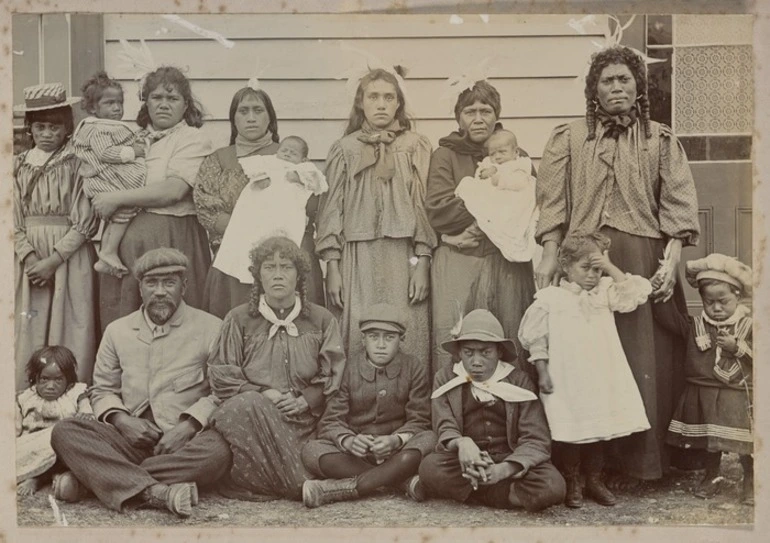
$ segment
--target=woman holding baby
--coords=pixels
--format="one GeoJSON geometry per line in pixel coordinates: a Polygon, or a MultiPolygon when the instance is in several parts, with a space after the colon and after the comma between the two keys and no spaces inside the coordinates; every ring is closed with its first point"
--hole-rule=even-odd
{"type": "MultiPolygon", "coordinates": [[[[244,188],[251,183],[255,186],[249,190],[255,190],[284,180],[272,180],[259,174],[248,177],[239,160],[252,157],[275,155],[279,149],[278,121],[271,99],[265,91],[253,85],[242,88],[236,92],[232,99],[229,114],[231,129],[230,145],[220,149],[205,158],[200,168],[193,196],[199,221],[207,231],[212,250],[215,254],[214,264],[207,275],[203,299],[203,309],[222,318],[233,308],[247,301],[252,284],[243,282],[235,276],[224,272],[218,267],[216,257],[237,202],[244,188]]],[[[307,202],[306,211],[307,219],[305,232],[302,241],[302,248],[312,255],[313,249],[313,235],[318,199],[312,195],[307,202]]],[[[307,284],[309,301],[323,303],[322,279],[320,267],[316,258],[311,258],[311,277],[307,284]]],[[[253,238],[252,245],[259,240],[253,238]]]]}
{"type": "MultiPolygon", "coordinates": [[[[488,152],[485,145],[495,131],[502,128],[498,121],[501,111],[501,100],[498,91],[490,84],[482,79],[459,94],[454,109],[458,130],[439,140],[439,148],[435,150],[431,158],[425,205],[430,223],[440,237],[440,244],[434,253],[432,265],[432,298],[433,334],[432,367],[433,372],[450,363],[453,357],[441,347],[441,343],[450,339],[451,331],[461,315],[478,308],[488,309],[499,319],[504,328],[506,337],[516,338],[521,318],[534,297],[535,286],[531,259],[524,261],[509,261],[481,228],[477,219],[468,209],[463,199],[455,193],[462,180],[467,177],[474,178],[477,169],[488,152]]],[[[525,156],[523,151],[514,149],[509,152],[525,156]]],[[[495,196],[490,199],[489,206],[495,206],[495,196]]]]}

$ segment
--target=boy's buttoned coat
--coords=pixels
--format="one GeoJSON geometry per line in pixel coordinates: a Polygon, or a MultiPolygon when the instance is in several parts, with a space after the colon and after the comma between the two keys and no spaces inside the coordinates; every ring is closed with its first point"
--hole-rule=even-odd
{"type": "MultiPolygon", "coordinates": [[[[549,460],[550,456],[551,442],[549,427],[541,402],[537,400],[522,402],[505,402],[507,434],[508,444],[512,452],[504,460],[519,463],[524,469],[524,474],[531,468],[549,460]]],[[[449,441],[464,436],[463,419],[462,388],[469,385],[465,384],[454,388],[442,395],[432,400],[432,418],[434,430],[438,436],[438,451],[445,451],[449,441]]],[[[517,368],[502,380],[514,385],[536,393],[535,387],[527,375],[521,370],[517,368]]],[[[445,367],[437,372],[434,382],[434,390],[456,377],[451,367],[445,367]]]]}

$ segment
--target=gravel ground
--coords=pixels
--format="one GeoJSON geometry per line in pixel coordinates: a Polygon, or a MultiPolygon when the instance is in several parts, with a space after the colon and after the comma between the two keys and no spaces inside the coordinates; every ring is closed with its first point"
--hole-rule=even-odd
{"type": "MultiPolygon", "coordinates": [[[[213,492],[201,492],[201,500],[190,518],[182,520],[158,510],[134,510],[121,514],[108,510],[92,498],[74,504],[58,503],[70,526],[95,527],[137,527],[174,526],[195,528],[242,527],[462,527],[641,525],[717,525],[750,526],[753,522],[754,508],[740,504],[741,469],[736,455],[727,455],[723,461],[722,472],[727,481],[720,494],[712,500],[703,500],[692,496],[691,491],[703,473],[674,471],[666,480],[644,484],[633,492],[618,495],[619,503],[613,507],[604,507],[588,501],[583,509],[575,510],[560,506],[535,514],[517,510],[497,510],[481,506],[467,506],[443,500],[416,503],[392,492],[353,502],[338,503],[311,510],[298,503],[281,500],[265,502],[245,502],[226,499],[213,492]]],[[[49,486],[33,496],[18,499],[18,526],[23,527],[41,527],[54,525],[52,510],[48,502],[49,486]]]]}

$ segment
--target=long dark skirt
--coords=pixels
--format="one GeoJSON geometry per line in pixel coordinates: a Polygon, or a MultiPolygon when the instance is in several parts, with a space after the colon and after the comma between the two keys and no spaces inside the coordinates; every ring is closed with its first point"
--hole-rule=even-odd
{"type": "MultiPolygon", "coordinates": [[[[186,274],[187,286],[184,298],[187,304],[196,308],[201,308],[205,280],[211,261],[208,239],[205,231],[194,214],[181,217],[145,212],[141,212],[131,221],[120,245],[119,255],[125,266],[132,270],[137,259],[147,251],[161,247],[168,247],[178,249],[188,257],[188,266],[186,274]]],[[[141,300],[138,283],[131,272],[120,279],[104,274],[100,274],[100,318],[102,330],[111,322],[140,308],[141,300]]]]}
{"type": "Polygon", "coordinates": [[[450,339],[450,331],[457,321],[461,313],[465,314],[474,309],[487,309],[495,315],[502,324],[506,337],[514,341],[520,354],[517,366],[532,374],[532,367],[527,361],[528,355],[520,346],[518,340],[518,330],[521,319],[534,298],[535,288],[532,262],[516,263],[509,262],[497,251],[483,257],[468,254],[447,245],[442,245],[434,253],[431,279],[433,318],[433,336],[432,369],[433,373],[452,362],[452,356],[441,347],[442,343],[450,339]]]}
{"type": "Polygon", "coordinates": [[[230,445],[233,457],[230,479],[240,490],[244,499],[250,499],[249,493],[255,498],[269,496],[295,500],[301,499],[302,487],[305,480],[311,477],[301,461],[301,451],[306,442],[315,437],[316,419],[307,412],[292,423],[287,421],[269,399],[258,392],[249,390],[225,401],[213,414],[213,426],[230,445]]]}
{"type": "MultiPolygon", "coordinates": [[[[665,443],[666,433],[676,402],[684,387],[683,365],[686,346],[683,338],[676,337],[661,323],[674,321],[674,312],[686,314],[687,310],[681,282],[678,276],[673,297],[665,303],[648,302],[630,313],[615,313],[615,321],[620,339],[643,401],[651,429],[616,440],[614,444],[614,460],[625,474],[647,480],[660,478],[669,464],[669,451],[665,443]]],[[[606,227],[601,231],[612,240],[609,255],[612,262],[624,272],[651,278],[659,266],[666,244],[665,240],[639,237],[606,227]]]]}

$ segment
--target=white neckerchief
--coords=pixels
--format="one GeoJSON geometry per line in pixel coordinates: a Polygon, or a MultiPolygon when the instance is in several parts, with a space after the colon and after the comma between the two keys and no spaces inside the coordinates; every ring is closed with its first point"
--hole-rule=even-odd
{"type": "MultiPolygon", "coordinates": [[[[750,310],[745,306],[740,303],[737,307],[735,312],[727,319],[720,321],[713,320],[706,314],[705,310],[702,312],[701,317],[707,323],[717,328],[717,330],[737,325],[740,320],[750,315],[750,310]]],[[[710,338],[704,328],[705,338],[700,338],[701,334],[696,335],[696,343],[700,347],[707,344],[707,348],[711,347],[710,338]]],[[[722,350],[717,344],[716,351],[715,363],[720,362],[722,350]]]]}
{"type": "Polygon", "coordinates": [[[493,374],[488,380],[481,382],[473,381],[461,362],[456,363],[453,368],[453,372],[457,376],[434,391],[431,396],[432,400],[439,397],[450,390],[466,383],[471,383],[471,391],[476,400],[483,403],[494,401],[496,397],[508,402],[519,402],[536,400],[537,396],[530,391],[506,382],[500,382],[515,369],[512,365],[498,360],[498,364],[493,374]]]}
{"type": "Polygon", "coordinates": [[[295,305],[291,312],[282,320],[278,318],[272,308],[266,302],[264,294],[260,295],[258,310],[264,318],[273,324],[269,330],[268,339],[273,338],[280,328],[284,327],[289,335],[295,337],[299,336],[298,328],[293,322],[300,312],[302,307],[299,295],[295,292],[295,305]]]}

